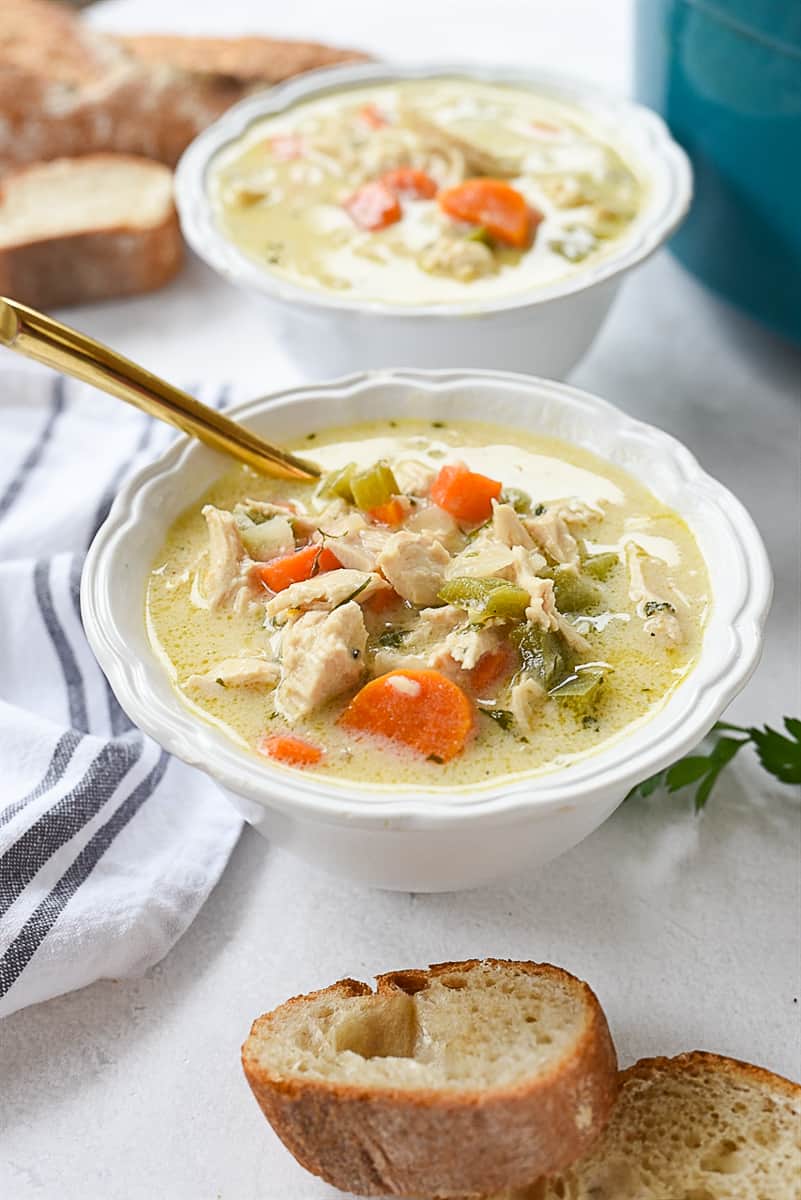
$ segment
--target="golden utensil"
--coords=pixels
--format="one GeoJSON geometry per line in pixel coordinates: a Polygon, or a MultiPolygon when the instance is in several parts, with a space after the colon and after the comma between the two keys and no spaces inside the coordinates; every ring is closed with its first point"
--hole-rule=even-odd
{"type": "Polygon", "coordinates": [[[282,478],[313,479],[320,476],[319,467],[270,444],[246,428],[151,373],[92,338],[16,301],[0,297],[0,344],[65,374],[73,376],[134,405],[149,415],[167,422],[184,432],[266,474],[282,478]]]}

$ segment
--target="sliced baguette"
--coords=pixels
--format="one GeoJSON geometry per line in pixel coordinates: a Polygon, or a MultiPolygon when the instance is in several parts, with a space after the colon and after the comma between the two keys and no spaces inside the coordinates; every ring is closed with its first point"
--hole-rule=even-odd
{"type": "Polygon", "coordinates": [[[698,1050],[672,1058],[644,1059],[621,1074],[621,1093],[606,1131],[586,1156],[561,1174],[521,1190],[504,1193],[495,1200],[801,1200],[801,1087],[760,1068],[698,1050]]]}
{"type": "Polygon", "coordinates": [[[0,187],[0,293],[42,309],[150,291],[163,285],[175,275],[182,263],[183,246],[172,198],[172,173],[167,167],[149,160],[122,155],[98,154],[34,165],[10,174],[0,187]]]}
{"type": "Polygon", "coordinates": [[[258,38],[233,39],[151,38],[116,39],[92,30],[73,12],[47,0],[2,0],[0,22],[0,174],[20,165],[66,156],[109,151],[146,156],[173,166],[192,138],[253,88],[266,86],[304,70],[345,60],[363,58],[359,53],[310,44],[258,38]]]}
{"type": "Polygon", "coordinates": [[[340,1189],[367,1195],[465,1196],[522,1184],[573,1161],[598,1137],[608,1118],[617,1092],[616,1056],[604,1015],[589,986],[551,965],[489,959],[450,963],[378,976],[376,993],[365,984],[347,979],[321,991],[295,998],[257,1019],[243,1048],[243,1068],[256,1098],[273,1129],[302,1166],[340,1189]]]}

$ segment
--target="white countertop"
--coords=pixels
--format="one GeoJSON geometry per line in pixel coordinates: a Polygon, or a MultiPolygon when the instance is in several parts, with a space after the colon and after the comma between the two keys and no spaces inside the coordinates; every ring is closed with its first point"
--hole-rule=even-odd
{"type": "MultiPolygon", "coordinates": [[[[427,896],[370,892],[325,878],[246,829],[219,885],[194,924],[168,957],[144,978],[102,983],[14,1015],[0,1024],[0,1198],[14,1200],[312,1200],[336,1194],[297,1167],[262,1119],[241,1074],[237,1051],[253,1017],[287,997],[349,975],[368,979],[378,971],[485,954],[557,962],[590,981],[605,1006],[622,1061],[700,1047],[753,1061],[800,1079],[801,810],[796,795],[768,780],[750,758],[724,776],[702,821],[692,818],[686,799],[661,797],[622,807],[594,836],[547,868],[468,894],[427,896]]],[[[708,294],[663,252],[630,279],[595,347],[572,379],[676,435],[747,504],[764,534],[776,573],[776,594],[762,666],[730,712],[731,720],[779,725],[783,714],[801,714],[799,613],[801,357],[708,294]]],[[[92,15],[99,26],[122,29],[260,30],[360,45],[386,56],[448,56],[558,64],[624,90],[631,36],[629,3],[459,0],[410,0],[381,10],[353,0],[310,0],[283,8],[239,0],[109,0],[92,15]]],[[[247,301],[195,263],[162,294],[68,314],[83,328],[179,382],[205,375],[236,382],[259,392],[296,381],[295,373],[247,301]]]]}

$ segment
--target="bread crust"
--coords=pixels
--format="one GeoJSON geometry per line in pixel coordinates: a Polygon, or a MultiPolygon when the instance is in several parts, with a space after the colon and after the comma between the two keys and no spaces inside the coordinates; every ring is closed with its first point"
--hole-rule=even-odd
{"type": "MultiPolygon", "coordinates": [[[[424,1195],[441,1197],[474,1195],[526,1184],[577,1159],[601,1133],[611,1113],[618,1087],[616,1055],[603,1011],[589,986],[551,964],[478,959],[432,965],[428,970],[396,971],[377,977],[377,997],[401,991],[413,994],[439,975],[455,971],[465,973],[485,963],[569,982],[585,1002],[588,1020],[576,1047],[547,1074],[511,1087],[480,1090],[404,1089],[275,1076],[259,1065],[255,1042],[287,1008],[304,1004],[308,998],[301,995],[256,1020],[241,1053],[245,1075],[266,1118],[295,1158],[307,1169],[340,1189],[366,1195],[424,1195]]],[[[313,995],[370,994],[370,988],[347,980],[313,995]],[[357,986],[358,992],[340,990],[357,986]]]]}
{"type": "Polygon", "coordinates": [[[801,1100],[801,1085],[768,1070],[740,1060],[701,1050],[693,1050],[671,1057],[654,1057],[642,1059],[620,1072],[621,1091],[635,1082],[651,1080],[657,1073],[691,1073],[696,1069],[713,1069],[718,1073],[731,1076],[783,1094],[790,1100],[801,1100]]]}
{"type": "MultiPolygon", "coordinates": [[[[163,286],[175,276],[183,262],[184,249],[176,211],[171,202],[162,220],[151,226],[120,225],[97,230],[36,238],[0,248],[0,293],[37,308],[48,308],[103,300],[151,291],[163,286]]],[[[141,159],[120,155],[90,155],[75,160],[77,170],[83,165],[112,168],[126,162],[142,166],[141,159]]],[[[13,187],[14,180],[41,168],[34,166],[13,173],[4,180],[3,189],[13,187]]],[[[147,163],[154,170],[162,171],[163,167],[147,163]]]]}
{"type": "Polygon", "coordinates": [[[92,30],[66,8],[42,0],[3,0],[3,17],[0,26],[0,174],[21,165],[66,156],[107,151],[141,155],[173,166],[193,137],[249,92],[306,70],[364,56],[355,51],[339,50],[312,43],[277,41],[265,38],[217,39],[158,37],[113,38],[92,30]]]}

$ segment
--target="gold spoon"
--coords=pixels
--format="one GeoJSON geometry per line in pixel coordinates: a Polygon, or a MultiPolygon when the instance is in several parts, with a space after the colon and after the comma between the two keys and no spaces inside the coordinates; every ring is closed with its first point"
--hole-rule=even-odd
{"type": "Polygon", "coordinates": [[[132,362],[94,339],[39,312],[10,299],[0,297],[0,344],[65,374],[71,375],[129,403],[265,474],[282,478],[313,479],[320,476],[319,467],[268,443],[246,428],[132,362]]]}

